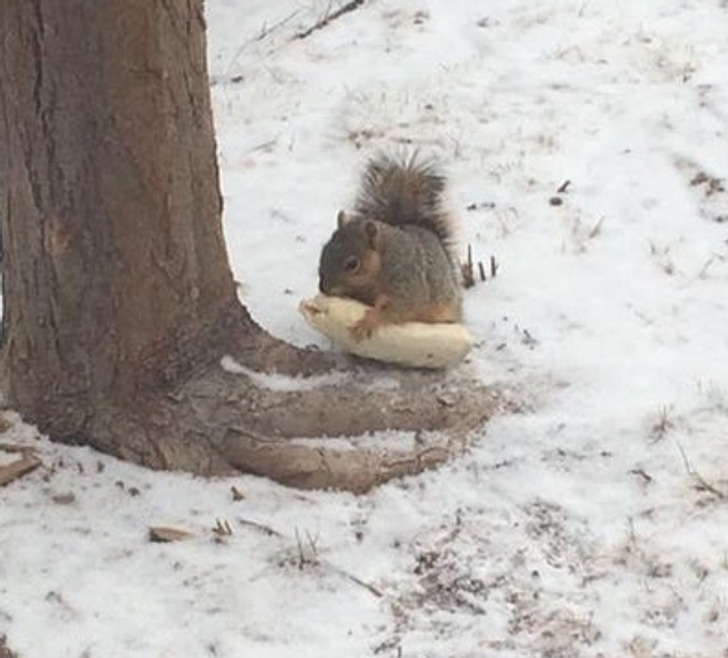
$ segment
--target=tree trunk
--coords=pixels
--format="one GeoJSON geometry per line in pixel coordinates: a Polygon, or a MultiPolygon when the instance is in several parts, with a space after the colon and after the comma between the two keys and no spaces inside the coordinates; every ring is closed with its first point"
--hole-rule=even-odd
{"type": "MultiPolygon", "coordinates": [[[[202,0],[138,0],[62,3],[55,0],[2,0],[0,7],[0,207],[3,250],[3,366],[6,401],[55,439],[81,442],[158,468],[183,468],[204,473],[254,471],[306,486],[334,485],[362,489],[386,477],[365,477],[348,486],[347,473],[356,467],[393,475],[424,467],[421,446],[404,450],[410,466],[387,468],[388,452],[378,462],[371,452],[353,450],[367,462],[336,472],[319,447],[306,447],[283,440],[288,437],[351,434],[388,427],[445,429],[452,425],[463,431],[482,422],[494,408],[494,393],[472,385],[468,403],[422,404],[423,389],[435,397],[444,384],[434,376],[405,376],[396,406],[389,405],[390,394],[366,393],[354,385],[335,394],[340,405],[330,405],[331,390],[283,393],[256,388],[249,378],[223,372],[217,364],[224,352],[234,354],[248,366],[310,373],[332,367],[327,356],[284,346],[261,331],[238,302],[223,242],[218,175],[207,72],[202,0]]],[[[325,454],[337,459],[342,450],[334,448],[325,454]]]]}
{"type": "Polygon", "coordinates": [[[5,308],[3,323],[11,400],[57,437],[80,436],[99,399],[133,400],[143,388],[176,378],[206,357],[208,345],[229,319],[240,319],[234,285],[225,255],[220,219],[221,204],[205,63],[203,18],[199,4],[140,1],[65,4],[52,0],[6,0],[2,10],[2,130],[0,137],[5,153],[1,174],[8,182],[0,202],[6,215],[2,237],[9,258],[3,277],[5,308]]]}

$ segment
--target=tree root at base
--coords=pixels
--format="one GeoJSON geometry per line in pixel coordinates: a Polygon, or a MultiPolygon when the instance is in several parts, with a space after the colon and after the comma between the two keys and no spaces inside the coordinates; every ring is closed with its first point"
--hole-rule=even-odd
{"type": "Polygon", "coordinates": [[[502,393],[469,380],[444,380],[436,375],[410,372],[402,373],[395,388],[380,389],[354,380],[343,385],[318,387],[303,391],[280,391],[263,388],[242,375],[232,375],[218,367],[189,382],[172,397],[149,399],[133,411],[107,408],[105,427],[96,427],[96,447],[153,468],[187,471],[207,476],[249,473],[268,477],[284,484],[307,489],[341,489],[360,493],[393,478],[415,474],[438,465],[464,450],[470,437],[495,414],[515,408],[502,393]]]}
{"type": "Polygon", "coordinates": [[[324,372],[334,364],[330,355],[295,348],[272,338],[251,321],[244,329],[244,341],[231,341],[235,358],[245,366],[239,374],[225,371],[217,360],[172,391],[155,391],[131,404],[107,403],[97,409],[85,430],[84,442],[106,452],[156,469],[181,470],[207,476],[247,473],[265,476],[289,486],[363,492],[393,478],[415,474],[440,464],[463,451],[468,441],[496,413],[515,409],[517,405],[498,390],[452,373],[401,370],[363,364],[338,376],[335,386],[301,378],[286,380],[290,389],[249,374],[260,363],[245,356],[263,354],[267,372],[280,370],[295,374],[297,361],[304,372],[324,372]],[[264,349],[256,350],[256,335],[264,349]]]}

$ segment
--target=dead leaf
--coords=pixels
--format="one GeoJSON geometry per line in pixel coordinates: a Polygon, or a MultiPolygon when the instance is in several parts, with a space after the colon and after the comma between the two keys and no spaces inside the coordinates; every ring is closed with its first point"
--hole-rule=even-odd
{"type": "Polygon", "coordinates": [[[194,536],[192,533],[172,527],[154,526],[156,527],[149,527],[149,540],[152,542],[171,542],[185,540],[194,536]]]}
{"type": "Polygon", "coordinates": [[[18,459],[7,464],[0,465],[0,486],[4,486],[32,471],[42,463],[39,457],[35,455],[32,449],[27,447],[7,444],[0,444],[0,451],[15,453],[20,453],[22,456],[18,459]]]}

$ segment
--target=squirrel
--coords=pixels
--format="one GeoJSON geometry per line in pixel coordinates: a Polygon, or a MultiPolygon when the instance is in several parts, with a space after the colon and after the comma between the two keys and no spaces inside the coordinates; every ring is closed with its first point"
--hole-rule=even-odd
{"type": "Polygon", "coordinates": [[[369,306],[362,319],[351,328],[352,337],[358,341],[370,336],[379,326],[413,321],[429,323],[455,323],[461,320],[461,293],[454,249],[455,226],[444,206],[446,179],[433,161],[420,161],[416,153],[402,159],[381,153],[371,159],[365,168],[352,216],[340,210],[337,220],[337,228],[321,252],[319,271],[319,289],[324,294],[355,299],[369,306]]]}

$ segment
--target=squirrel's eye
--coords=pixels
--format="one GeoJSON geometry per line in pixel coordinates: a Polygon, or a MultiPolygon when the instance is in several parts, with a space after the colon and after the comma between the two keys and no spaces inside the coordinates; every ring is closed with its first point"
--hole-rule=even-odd
{"type": "Polygon", "coordinates": [[[359,265],[359,259],[355,256],[350,256],[345,260],[344,265],[344,269],[348,272],[353,272],[358,269],[359,265]]]}

